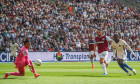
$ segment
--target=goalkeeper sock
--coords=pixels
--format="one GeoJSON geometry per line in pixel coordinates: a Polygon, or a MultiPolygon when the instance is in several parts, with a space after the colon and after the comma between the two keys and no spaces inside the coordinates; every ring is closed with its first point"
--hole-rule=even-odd
{"type": "Polygon", "coordinates": [[[104,63],[101,63],[104,73],[108,74],[107,73],[106,66],[104,63]]]}

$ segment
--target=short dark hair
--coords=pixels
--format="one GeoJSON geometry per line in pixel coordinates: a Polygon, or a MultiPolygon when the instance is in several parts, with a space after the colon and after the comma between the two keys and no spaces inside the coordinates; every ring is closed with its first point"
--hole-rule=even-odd
{"type": "Polygon", "coordinates": [[[118,38],[120,36],[116,33],[115,32],[114,37],[118,38]]]}
{"type": "Polygon", "coordinates": [[[96,30],[101,31],[102,31],[102,28],[99,28],[96,30]]]}
{"type": "Polygon", "coordinates": [[[28,38],[26,38],[24,42],[24,44],[25,46],[25,43],[29,43],[30,42],[28,38]]]}

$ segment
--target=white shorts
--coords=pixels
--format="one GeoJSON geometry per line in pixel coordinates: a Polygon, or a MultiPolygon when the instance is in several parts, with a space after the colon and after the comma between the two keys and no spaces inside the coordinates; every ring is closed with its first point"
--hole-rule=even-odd
{"type": "Polygon", "coordinates": [[[100,58],[105,58],[103,59],[107,60],[108,52],[109,51],[105,51],[101,53],[98,53],[100,58]]]}
{"type": "Polygon", "coordinates": [[[90,58],[92,54],[93,55],[94,55],[94,51],[90,51],[89,54],[90,58]]]}
{"type": "Polygon", "coordinates": [[[12,56],[16,57],[17,56],[17,52],[12,52],[11,51],[10,56],[12,56]]]}

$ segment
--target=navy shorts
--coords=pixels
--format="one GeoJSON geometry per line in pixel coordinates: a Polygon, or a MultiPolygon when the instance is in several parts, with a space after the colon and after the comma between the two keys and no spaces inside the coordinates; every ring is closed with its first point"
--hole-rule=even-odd
{"type": "Polygon", "coordinates": [[[117,59],[118,64],[123,64],[124,63],[124,59],[117,59]]]}

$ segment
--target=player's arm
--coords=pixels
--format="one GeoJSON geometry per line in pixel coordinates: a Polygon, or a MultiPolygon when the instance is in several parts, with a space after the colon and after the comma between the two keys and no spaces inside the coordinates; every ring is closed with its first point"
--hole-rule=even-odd
{"type": "Polygon", "coordinates": [[[26,62],[29,67],[31,72],[32,72],[32,67],[29,61],[28,54],[29,53],[25,50],[24,52],[23,50],[23,54],[25,57],[26,62]]]}
{"type": "Polygon", "coordinates": [[[115,46],[113,45],[113,41],[111,45],[113,49],[113,58],[114,62],[115,60],[116,51],[117,51],[115,46]]]}
{"type": "Polygon", "coordinates": [[[113,60],[115,61],[116,49],[117,48],[113,48],[113,60]]]}
{"type": "Polygon", "coordinates": [[[123,40],[122,40],[126,48],[132,53],[135,58],[136,58],[136,56],[130,46],[123,40]]]}
{"type": "Polygon", "coordinates": [[[107,41],[112,43],[113,41],[114,40],[110,39],[107,35],[106,38],[107,41]]]}
{"type": "Polygon", "coordinates": [[[16,42],[16,47],[18,51],[20,48],[18,44],[16,42]]]}
{"type": "Polygon", "coordinates": [[[30,64],[28,56],[28,52],[26,50],[24,51],[23,52],[24,57],[25,55],[25,59],[26,61],[28,66],[30,67],[30,64]]]}

